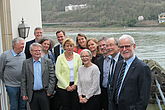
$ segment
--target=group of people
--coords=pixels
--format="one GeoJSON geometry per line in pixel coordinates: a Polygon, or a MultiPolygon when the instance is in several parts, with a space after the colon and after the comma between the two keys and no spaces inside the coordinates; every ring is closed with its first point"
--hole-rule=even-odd
{"type": "Polygon", "coordinates": [[[135,55],[136,44],[134,38],[129,35],[122,35],[119,39],[111,37],[103,37],[98,40],[94,38],[88,38],[83,34],[78,34],[76,38],[76,45],[72,38],[66,36],[64,31],[61,30],[56,32],[57,39],[60,44],[53,46],[53,40],[47,37],[42,37],[43,29],[37,27],[34,31],[35,39],[30,41],[26,42],[25,50],[23,53],[25,40],[21,38],[14,38],[12,42],[12,49],[4,52],[0,56],[0,79],[4,82],[10,103],[10,110],[27,110],[26,106],[28,101],[31,110],[146,110],[149,101],[151,82],[151,73],[149,67],[135,55]]]}

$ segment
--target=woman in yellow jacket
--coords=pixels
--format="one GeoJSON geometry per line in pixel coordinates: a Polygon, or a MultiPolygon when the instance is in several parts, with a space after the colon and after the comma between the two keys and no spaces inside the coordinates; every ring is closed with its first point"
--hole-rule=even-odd
{"type": "Polygon", "coordinates": [[[63,42],[62,46],[65,51],[64,53],[59,56],[58,56],[56,64],[56,76],[58,80],[57,85],[57,93],[59,96],[61,102],[62,108],[62,110],[79,110],[79,105],[77,89],[78,73],[78,69],[82,63],[79,54],[73,52],[74,46],[74,41],[70,38],[66,38],[63,42]]]}

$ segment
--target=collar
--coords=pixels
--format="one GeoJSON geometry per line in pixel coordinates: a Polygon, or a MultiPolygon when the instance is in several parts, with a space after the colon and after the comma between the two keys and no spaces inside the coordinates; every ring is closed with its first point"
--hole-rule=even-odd
{"type": "Polygon", "coordinates": [[[109,55],[110,56],[103,56],[104,59],[111,59],[113,57],[109,55]]]}
{"type": "Polygon", "coordinates": [[[135,58],[135,56],[134,54],[131,58],[126,61],[124,60],[127,64],[129,67],[131,65],[135,58]]]}
{"type": "Polygon", "coordinates": [[[40,57],[38,61],[36,61],[33,57],[33,63],[37,62],[41,62],[41,58],[40,57]]]}
{"type": "Polygon", "coordinates": [[[16,56],[20,56],[22,53],[22,52],[17,54],[16,52],[15,54],[15,52],[12,48],[11,52],[14,57],[16,56]]]}
{"type": "Polygon", "coordinates": [[[113,58],[115,61],[116,63],[118,61],[120,53],[117,53],[115,57],[113,58]]]}

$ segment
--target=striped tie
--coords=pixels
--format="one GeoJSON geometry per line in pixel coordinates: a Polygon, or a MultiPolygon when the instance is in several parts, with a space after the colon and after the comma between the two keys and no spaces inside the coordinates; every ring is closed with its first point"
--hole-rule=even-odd
{"type": "Polygon", "coordinates": [[[123,78],[126,66],[126,62],[124,62],[121,69],[117,82],[116,86],[115,95],[115,100],[117,104],[118,102],[118,98],[119,96],[118,95],[119,89],[121,85],[123,78]]]}
{"type": "Polygon", "coordinates": [[[115,60],[112,58],[111,61],[111,70],[108,77],[108,85],[110,85],[113,79],[114,71],[115,60]]]}

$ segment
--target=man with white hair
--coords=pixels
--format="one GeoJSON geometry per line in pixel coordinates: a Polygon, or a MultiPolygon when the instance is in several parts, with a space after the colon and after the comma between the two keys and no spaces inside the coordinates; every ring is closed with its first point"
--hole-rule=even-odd
{"type": "Polygon", "coordinates": [[[151,80],[151,73],[149,67],[136,56],[135,53],[136,44],[133,37],[129,35],[122,35],[119,39],[119,49],[120,53],[124,59],[124,60],[119,61],[117,65],[116,66],[117,70],[116,68],[114,75],[114,80],[112,92],[111,92],[113,97],[111,101],[112,103],[112,110],[146,110],[148,103],[150,94],[151,80]]]}
{"type": "Polygon", "coordinates": [[[12,41],[12,49],[10,50],[8,50],[1,54],[0,59],[0,79],[4,82],[8,96],[9,96],[10,106],[10,110],[25,110],[26,105],[25,107],[26,102],[22,100],[21,96],[21,92],[20,88],[21,84],[21,73],[23,61],[25,60],[25,54],[22,52],[24,48],[24,39],[20,38],[14,38],[12,41]]]}

